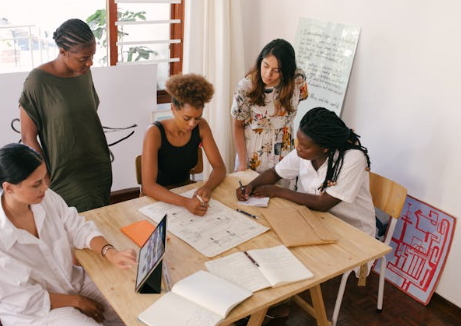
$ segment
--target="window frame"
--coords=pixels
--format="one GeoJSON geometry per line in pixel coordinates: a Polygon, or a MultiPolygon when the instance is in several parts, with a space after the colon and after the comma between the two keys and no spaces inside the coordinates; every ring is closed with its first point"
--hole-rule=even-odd
{"type": "MultiPolygon", "coordinates": [[[[184,22],[185,0],[182,0],[181,3],[172,3],[170,11],[170,19],[179,19],[180,23],[170,25],[170,39],[180,39],[180,43],[174,44],[170,44],[170,58],[179,58],[179,62],[170,62],[170,76],[181,73],[182,72],[183,58],[184,28],[184,22]]],[[[109,42],[108,49],[110,66],[115,66],[118,61],[118,49],[117,45],[118,35],[117,27],[115,23],[117,20],[117,5],[114,0],[108,0],[107,8],[109,25],[108,26],[109,42]]],[[[167,103],[171,103],[171,96],[164,90],[157,90],[157,104],[167,103]]]]}

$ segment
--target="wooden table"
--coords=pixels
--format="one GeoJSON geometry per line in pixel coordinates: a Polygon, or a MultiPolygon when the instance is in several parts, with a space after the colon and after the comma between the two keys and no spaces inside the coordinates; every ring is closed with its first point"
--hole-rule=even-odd
{"type": "MultiPolygon", "coordinates": [[[[268,307],[309,289],[312,299],[313,307],[307,308],[317,319],[318,325],[329,325],[325,311],[320,284],[344,272],[390,252],[391,248],[378,241],[328,213],[315,212],[339,238],[336,244],[297,247],[290,249],[314,275],[312,279],[283,286],[259,291],[234,309],[220,325],[227,325],[248,315],[252,315],[248,326],[260,326],[268,307]]],[[[136,269],[125,271],[117,269],[106,260],[89,250],[78,250],[75,255],[86,271],[114,308],[127,326],[145,325],[136,319],[139,313],[146,309],[163,294],[140,294],[135,292],[136,269]]],[[[120,231],[121,227],[146,218],[155,225],[155,223],[136,210],[155,201],[147,196],[82,213],[88,220],[93,220],[109,242],[119,249],[140,249],[120,231]]],[[[209,259],[170,233],[165,261],[168,267],[172,284],[199,270],[206,270],[204,263],[209,259]]],[[[213,198],[232,208],[237,208],[235,190],[238,186],[238,180],[247,183],[255,177],[254,172],[244,171],[227,176],[223,182],[213,193],[213,198]]],[[[218,257],[238,251],[276,246],[282,243],[273,231],[269,231],[226,252],[218,257]]],[[[246,210],[260,217],[258,222],[269,227],[261,212],[274,207],[288,207],[295,204],[282,199],[272,198],[268,208],[245,207],[246,210]]],[[[198,183],[175,189],[175,192],[182,192],[197,187],[201,184],[198,183]]]]}

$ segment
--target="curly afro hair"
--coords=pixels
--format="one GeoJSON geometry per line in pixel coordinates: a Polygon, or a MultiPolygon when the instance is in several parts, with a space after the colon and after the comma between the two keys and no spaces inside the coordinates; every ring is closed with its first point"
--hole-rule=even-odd
{"type": "Polygon", "coordinates": [[[205,104],[210,101],[214,93],[214,88],[212,84],[206,80],[203,76],[195,74],[186,74],[184,75],[175,75],[169,78],[166,83],[166,90],[172,98],[172,102],[179,110],[184,104],[188,104],[193,107],[198,108],[203,108],[205,104]]]}

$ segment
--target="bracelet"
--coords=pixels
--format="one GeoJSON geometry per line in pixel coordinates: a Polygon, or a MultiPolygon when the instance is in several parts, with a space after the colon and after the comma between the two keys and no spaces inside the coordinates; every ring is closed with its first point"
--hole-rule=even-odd
{"type": "Polygon", "coordinates": [[[113,249],[115,249],[113,245],[108,243],[109,244],[105,244],[101,249],[101,253],[102,257],[106,257],[105,256],[108,250],[113,249]]]}

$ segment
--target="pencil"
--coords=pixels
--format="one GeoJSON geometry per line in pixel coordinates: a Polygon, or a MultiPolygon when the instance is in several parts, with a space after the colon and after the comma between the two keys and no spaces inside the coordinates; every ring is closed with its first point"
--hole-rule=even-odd
{"type": "Polygon", "coordinates": [[[202,207],[205,207],[206,206],[206,202],[203,200],[204,199],[200,197],[202,196],[196,195],[197,198],[200,202],[202,207]]]}
{"type": "Polygon", "coordinates": [[[252,214],[240,209],[236,209],[236,211],[243,214],[251,217],[255,219],[259,219],[258,217],[252,214]]]}
{"type": "Polygon", "coordinates": [[[243,251],[243,252],[246,256],[255,266],[259,267],[259,264],[255,261],[253,257],[249,255],[247,251],[243,251]]]}

